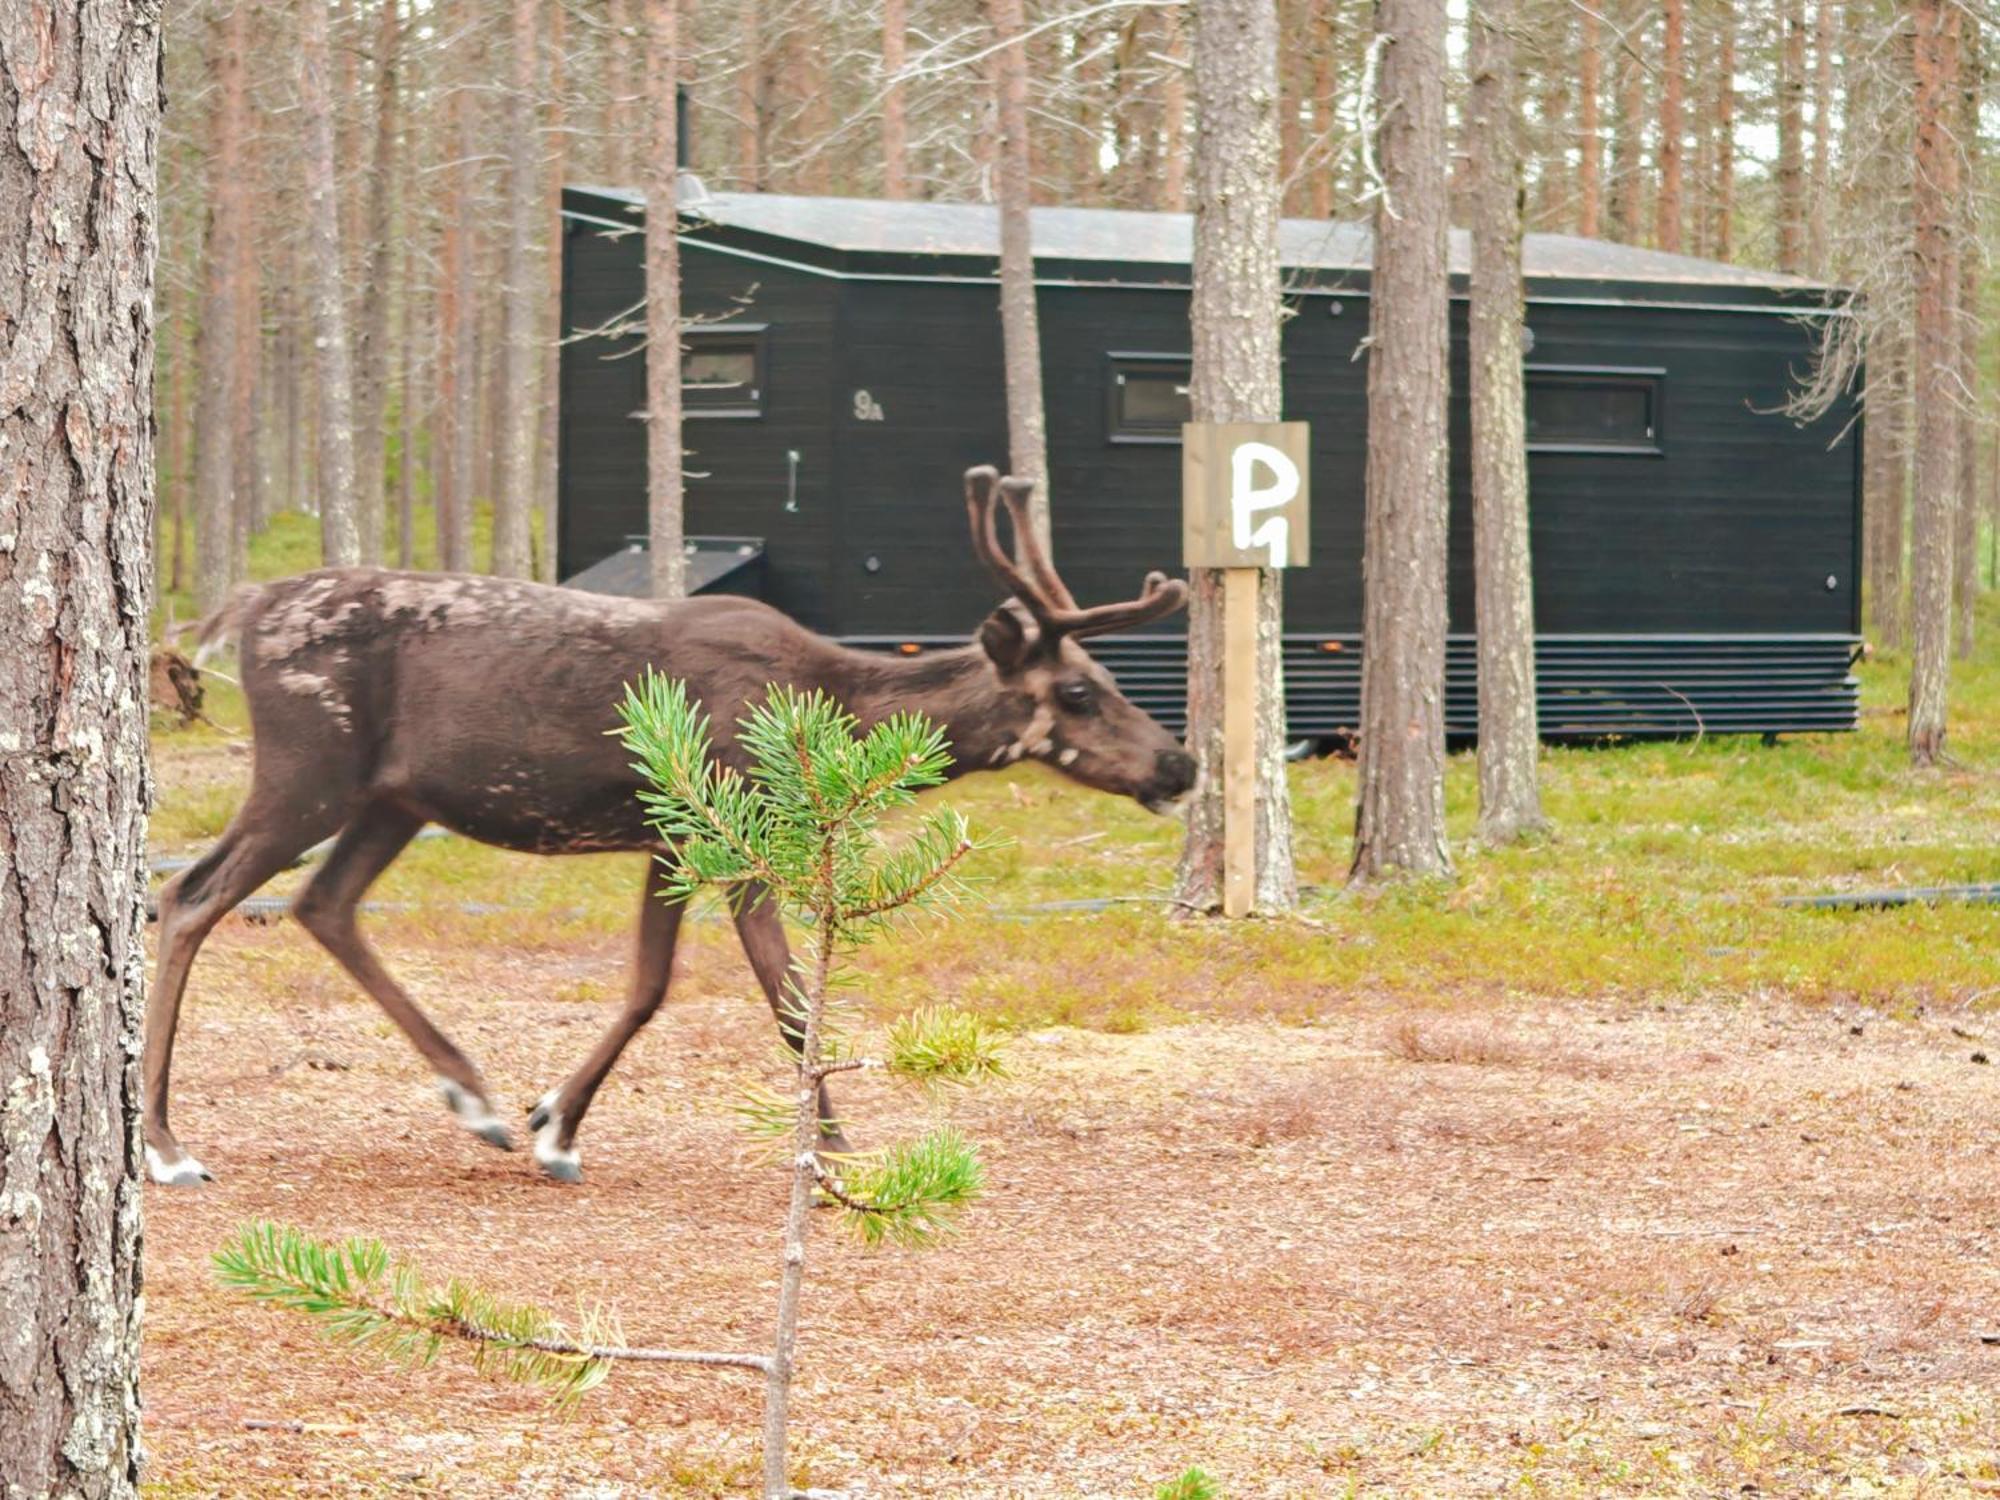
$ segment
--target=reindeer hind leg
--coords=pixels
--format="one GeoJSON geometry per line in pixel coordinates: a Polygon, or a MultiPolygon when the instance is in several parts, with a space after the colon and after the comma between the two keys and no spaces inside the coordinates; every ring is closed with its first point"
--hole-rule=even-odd
{"type": "Polygon", "coordinates": [[[361,935],[355,913],[363,893],[413,839],[426,820],[398,804],[380,800],[365,806],[343,831],[324,864],[295,900],[293,910],[299,921],[400,1028],[433,1069],[449,1109],[465,1128],[490,1146],[511,1151],[512,1138],[496,1116],[478,1069],[412,1002],[361,935]]]}
{"type": "Polygon", "coordinates": [[[157,966],[146,1009],[143,1071],[145,1155],[149,1174],[156,1183],[189,1187],[211,1179],[211,1173],[180,1144],[170,1126],[168,1105],[172,1057],[181,1003],[192,964],[204,941],[220,919],[311,846],[339,828],[342,812],[324,802],[302,807],[286,796],[256,788],[220,839],[207,854],[163,887],[157,897],[157,966]]]}

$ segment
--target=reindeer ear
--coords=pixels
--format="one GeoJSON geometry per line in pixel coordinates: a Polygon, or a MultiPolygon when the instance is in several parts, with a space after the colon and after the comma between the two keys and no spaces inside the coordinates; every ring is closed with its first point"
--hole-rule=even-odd
{"type": "Polygon", "coordinates": [[[997,667],[1006,672],[1019,671],[1033,653],[1038,637],[1033,630],[1024,610],[1018,603],[1010,599],[994,610],[982,623],[977,632],[978,643],[997,667]]]}

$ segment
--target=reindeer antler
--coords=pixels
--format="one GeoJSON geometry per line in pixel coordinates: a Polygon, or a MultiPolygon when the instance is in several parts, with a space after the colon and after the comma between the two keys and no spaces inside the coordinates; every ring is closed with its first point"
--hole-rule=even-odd
{"type": "Polygon", "coordinates": [[[1033,482],[1010,477],[1003,480],[991,466],[969,468],[965,476],[967,507],[975,548],[988,566],[1037,621],[1047,641],[1066,636],[1083,637],[1141,625],[1183,607],[1187,597],[1187,584],[1157,571],[1148,573],[1141,595],[1137,599],[1080,609],[1041,547],[1027,515],[1026,504],[1033,482]],[[1006,507],[1020,559],[1000,546],[996,493],[1006,507]]]}

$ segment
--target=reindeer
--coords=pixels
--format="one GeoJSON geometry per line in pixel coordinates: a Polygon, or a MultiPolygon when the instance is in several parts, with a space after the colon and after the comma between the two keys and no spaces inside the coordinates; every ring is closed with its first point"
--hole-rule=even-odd
{"type": "MultiPolygon", "coordinates": [[[[154,1181],[189,1186],[211,1178],[168,1125],[169,1074],[180,1003],[194,956],[218,920],[309,847],[337,834],[330,852],[292,904],[294,915],[401,1028],[432,1068],[451,1114],[486,1144],[513,1149],[477,1067],[412,1003],[359,932],[355,911],[365,891],[428,822],[498,847],[549,854],[662,848],[640,813],[637,779],[612,731],[625,687],[649,666],[684,681],[712,719],[717,758],[741,766],[736,721],[774,683],[827,692],[867,727],[897,712],[920,711],[944,729],[959,773],[1037,758],[1088,787],[1132,797],[1156,813],[1172,810],[1193,790],[1197,765],[1165,729],[1125,697],[1079,641],[1160,618],[1184,605],[1187,585],[1154,571],[1135,600],[1080,609],[1041,548],[1025,514],[1030,486],[979,466],[964,477],[974,548],[1011,595],[985,619],[971,645],[907,658],[844,648],[749,598],[631,601],[495,578],[344,568],[321,570],[240,593],[202,628],[205,645],[235,631],[256,743],[251,793],[218,844],[159,892],[158,968],[145,1019],[145,1155],[154,1181]],[[1000,546],[999,509],[1006,509],[1016,553],[1000,546]]],[[[559,1182],[582,1179],[575,1134],[618,1055],[664,1001],[685,907],[663,900],[660,863],[650,857],[625,1007],[586,1059],[530,1113],[536,1164],[559,1182]]],[[[732,911],[740,942],[788,1041],[790,956],[777,906],[753,891],[732,911]]],[[[829,1152],[849,1150],[824,1087],[818,1102],[829,1152]]]]}

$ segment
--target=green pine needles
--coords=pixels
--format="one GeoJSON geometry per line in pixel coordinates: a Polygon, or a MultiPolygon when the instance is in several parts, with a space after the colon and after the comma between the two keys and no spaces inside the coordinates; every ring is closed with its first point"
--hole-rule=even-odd
{"type": "MultiPolygon", "coordinates": [[[[669,847],[667,899],[686,900],[708,887],[737,902],[766,891],[809,930],[810,961],[794,972],[788,1032],[811,1043],[795,1061],[798,1088],[782,1092],[759,1086],[748,1088],[737,1109],[753,1135],[780,1148],[797,1129],[803,1094],[834,1073],[873,1067],[932,1088],[1000,1074],[997,1037],[974,1016],[932,1006],[894,1022],[881,1057],[856,1056],[828,1007],[843,978],[834,961],[862,946],[883,924],[950,905],[964,890],[959,864],[982,845],[952,808],[927,810],[893,841],[884,836],[884,820],[912,805],[919,790],[943,784],[950,761],[941,731],[918,715],[897,715],[859,736],[855,719],[826,696],[775,688],[738,725],[733,745],[746,770],[719,762],[709,722],[679,682],[650,672],[626,693],[622,742],[648,785],[640,800],[669,847]]],[[[955,1131],[943,1130],[876,1155],[813,1162],[812,1184],[866,1243],[926,1244],[947,1231],[956,1212],[979,1195],[982,1177],[976,1149],[955,1131]]]]}
{"type": "Polygon", "coordinates": [[[270,1305],[312,1317],[331,1338],[354,1345],[373,1347],[409,1364],[428,1365],[448,1343],[470,1347],[477,1368],[546,1390],[560,1406],[570,1406],[606,1377],[612,1353],[572,1338],[561,1325],[537,1308],[501,1301],[455,1278],[440,1287],[427,1285],[409,1263],[394,1260],[380,1242],[359,1237],[335,1243],[315,1239],[290,1226],[259,1222],[245,1226],[213,1259],[222,1285],[270,1305]]]}

